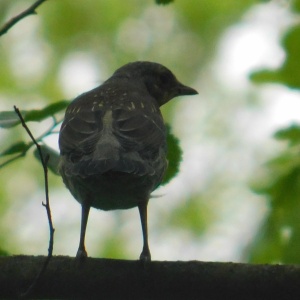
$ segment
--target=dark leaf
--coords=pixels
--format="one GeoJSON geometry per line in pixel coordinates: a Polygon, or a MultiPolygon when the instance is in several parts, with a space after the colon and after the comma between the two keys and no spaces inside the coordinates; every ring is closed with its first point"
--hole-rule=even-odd
{"type": "Polygon", "coordinates": [[[283,140],[288,140],[292,146],[300,143],[300,126],[296,124],[292,124],[287,128],[281,129],[276,132],[274,136],[275,136],[276,139],[283,140]]]}
{"type": "Polygon", "coordinates": [[[288,32],[284,38],[283,42],[283,46],[286,53],[286,59],[280,69],[274,70],[263,70],[255,72],[250,76],[254,82],[261,83],[271,82],[283,84],[291,88],[300,88],[300,62],[299,58],[300,48],[300,25],[294,27],[288,32]]]}
{"type": "MultiPolygon", "coordinates": [[[[69,102],[70,101],[63,101],[57,102],[49,105],[42,109],[38,110],[25,110],[21,111],[21,113],[26,122],[30,121],[34,121],[38,122],[43,120],[49,117],[54,115],[59,112],[63,110],[68,106],[69,102]]],[[[20,124],[20,120],[18,116],[15,111],[3,111],[1,112],[0,113],[0,127],[5,128],[10,128],[20,124]]]]}
{"type": "Polygon", "coordinates": [[[3,151],[0,155],[1,156],[9,155],[19,153],[23,153],[27,151],[32,145],[21,141],[22,142],[18,142],[12,145],[7,149],[3,151]]]}
{"type": "Polygon", "coordinates": [[[268,172],[264,179],[259,179],[255,191],[264,195],[268,202],[268,215],[263,227],[249,249],[251,254],[251,261],[257,263],[272,263],[276,262],[289,263],[300,263],[299,253],[300,249],[300,224],[299,219],[300,203],[299,199],[300,191],[300,158],[298,145],[299,129],[297,125],[293,125],[288,128],[277,132],[277,138],[290,141],[286,150],[270,161],[266,165],[268,172]]]}
{"type": "Polygon", "coordinates": [[[160,4],[165,5],[170,3],[174,1],[175,0],[155,0],[157,4],[160,4]]]}
{"type": "Polygon", "coordinates": [[[300,169],[298,164],[296,167],[290,169],[290,171],[276,178],[271,178],[269,183],[265,190],[265,192],[269,200],[269,214],[263,228],[260,232],[253,244],[251,254],[251,261],[257,263],[272,263],[276,262],[289,263],[299,263],[300,261],[299,253],[300,245],[300,226],[299,217],[300,203],[299,199],[300,189],[300,169]]]}
{"type": "Polygon", "coordinates": [[[4,111],[0,112],[0,127],[3,128],[10,128],[14,126],[15,126],[20,123],[20,119],[19,118],[15,112],[16,111],[4,111]]]}
{"type": "Polygon", "coordinates": [[[168,151],[167,158],[169,165],[168,163],[168,168],[164,177],[162,184],[166,184],[167,183],[174,177],[175,177],[179,170],[180,163],[182,156],[182,151],[179,145],[179,141],[170,131],[170,129],[168,125],[167,127],[167,137],[168,151]]]}
{"type": "Polygon", "coordinates": [[[0,249],[0,256],[8,256],[11,254],[5,250],[1,248],[0,249]]]}
{"type": "Polygon", "coordinates": [[[69,103],[69,101],[61,101],[49,105],[42,109],[38,110],[36,110],[26,111],[24,117],[26,122],[27,121],[41,121],[65,109],[69,103]]]}

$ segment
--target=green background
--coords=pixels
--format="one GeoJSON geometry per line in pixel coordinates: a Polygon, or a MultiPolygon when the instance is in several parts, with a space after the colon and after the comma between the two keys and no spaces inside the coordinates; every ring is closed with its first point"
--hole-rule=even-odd
{"type": "MultiPolygon", "coordinates": [[[[21,21],[0,38],[0,135],[1,139],[0,150],[0,250],[2,254],[46,254],[48,237],[46,214],[41,204],[44,200],[42,167],[34,157],[30,141],[13,112],[13,105],[17,105],[23,112],[35,137],[43,136],[51,127],[51,132],[43,141],[57,149],[56,125],[62,119],[66,101],[104,81],[115,69],[129,61],[146,60],[159,62],[170,68],[182,82],[197,89],[200,96],[175,100],[163,108],[163,114],[181,143],[183,158],[178,176],[151,200],[149,212],[150,248],[155,260],[167,259],[230,260],[260,263],[300,263],[300,203],[299,199],[300,185],[300,126],[295,122],[277,130],[264,141],[255,143],[247,138],[247,130],[261,131],[255,115],[263,116],[265,102],[261,99],[265,88],[271,89],[280,86],[299,97],[300,78],[299,73],[300,27],[293,19],[299,11],[300,1],[176,0],[166,5],[158,5],[154,0],[100,1],[93,0],[81,1],[45,1],[37,10],[37,14],[21,21]],[[219,58],[225,55],[224,41],[231,30],[255,25],[251,17],[258,8],[262,11],[261,19],[268,23],[267,11],[273,5],[288,12],[288,25],[280,33],[277,43],[286,57],[277,69],[263,68],[249,70],[245,76],[246,86],[240,86],[233,81],[226,84],[226,75],[216,67],[219,58]],[[11,159],[21,154],[25,156],[7,163],[11,159]],[[55,123],[50,115],[55,115],[55,123]]],[[[106,213],[92,210],[87,237],[87,248],[91,256],[136,259],[141,249],[141,233],[137,210],[106,213]]],[[[75,255],[79,234],[80,207],[71,197],[58,176],[50,173],[50,195],[55,231],[54,254],[75,255]]],[[[21,1],[1,0],[0,5],[0,25],[31,5],[34,1],[21,1]]],[[[173,141],[169,148],[177,169],[178,165],[177,143],[173,141]]],[[[272,98],[267,104],[272,107],[272,98]]]]}

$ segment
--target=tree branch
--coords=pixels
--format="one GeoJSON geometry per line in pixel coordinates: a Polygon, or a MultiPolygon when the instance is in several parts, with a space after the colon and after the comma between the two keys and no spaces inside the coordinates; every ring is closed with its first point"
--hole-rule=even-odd
{"type": "Polygon", "coordinates": [[[12,18],[7,22],[0,28],[0,36],[4,35],[10,29],[17,23],[24,18],[30,15],[35,14],[36,14],[36,8],[46,1],[48,0],[37,0],[35,3],[25,10],[12,18]]]}
{"type": "Polygon", "coordinates": [[[43,167],[44,175],[45,191],[46,203],[42,203],[46,210],[48,219],[50,235],[49,240],[48,255],[41,269],[35,279],[26,291],[22,296],[26,296],[30,294],[37,285],[39,281],[44,273],[49,263],[52,256],[53,250],[54,238],[54,234],[55,228],[54,230],[52,219],[50,205],[49,195],[48,176],[48,169],[47,165],[49,160],[49,155],[44,156],[40,146],[34,137],[27,125],[19,109],[15,105],[14,107],[15,111],[19,118],[23,127],[24,127],[26,131],[35,145],[38,151],[41,161],[43,167]]]}
{"type": "MultiPolygon", "coordinates": [[[[241,299],[246,300],[291,299],[300,299],[300,266],[292,265],[256,265],[232,263],[200,262],[196,261],[179,262],[156,261],[143,264],[139,261],[134,261],[88,258],[81,264],[74,258],[59,256],[53,257],[44,275],[30,296],[32,298],[60,299],[64,298],[73,299],[203,299],[241,299]]],[[[23,290],[31,282],[45,257],[19,256],[12,257],[0,257],[0,298],[16,298],[18,292],[23,290]]]]}

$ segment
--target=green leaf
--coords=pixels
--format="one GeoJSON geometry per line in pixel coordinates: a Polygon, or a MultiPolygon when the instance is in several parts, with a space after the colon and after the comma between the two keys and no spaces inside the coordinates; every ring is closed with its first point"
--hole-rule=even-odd
{"type": "MultiPolygon", "coordinates": [[[[21,111],[21,113],[25,121],[26,122],[30,121],[34,121],[39,122],[51,116],[53,116],[57,113],[63,110],[68,106],[69,102],[64,100],[49,105],[39,110],[25,110],[21,111]]],[[[5,128],[10,128],[15,126],[21,123],[19,118],[15,111],[3,111],[1,112],[0,113],[0,127],[5,128]]]]}
{"type": "Polygon", "coordinates": [[[294,0],[293,2],[292,0],[291,6],[292,10],[299,13],[300,11],[300,1],[298,0],[294,0]]]}
{"type": "Polygon", "coordinates": [[[36,110],[26,111],[24,115],[23,114],[25,121],[41,121],[61,111],[67,107],[69,103],[69,101],[62,100],[64,101],[57,102],[49,105],[42,109],[38,110],[36,110]]]}
{"type": "Polygon", "coordinates": [[[259,83],[264,83],[271,82],[280,83],[286,85],[291,88],[300,88],[300,61],[299,57],[300,49],[300,25],[292,28],[285,36],[283,40],[283,46],[285,50],[286,54],[286,59],[284,63],[280,69],[272,71],[268,70],[264,70],[252,73],[251,78],[254,82],[259,83]]]}
{"type": "MultiPolygon", "coordinates": [[[[59,161],[60,156],[58,152],[52,148],[44,144],[42,145],[40,145],[44,160],[49,154],[49,158],[47,166],[48,166],[48,169],[52,171],[55,175],[59,175],[58,169],[59,161]]],[[[34,154],[35,158],[41,161],[39,152],[37,148],[34,150],[34,154]]]]}
{"type": "Polygon", "coordinates": [[[179,140],[170,132],[170,128],[171,127],[167,126],[167,136],[168,154],[167,152],[168,167],[162,183],[162,184],[166,184],[167,183],[174,177],[175,177],[179,170],[180,162],[182,158],[182,151],[179,145],[179,140]]]}
{"type": "Polygon", "coordinates": [[[3,111],[1,112],[0,113],[0,127],[3,128],[10,128],[15,126],[20,123],[20,119],[19,118],[15,112],[16,111],[3,111]]]}
{"type": "Polygon", "coordinates": [[[256,188],[256,192],[263,194],[266,198],[268,202],[268,215],[264,225],[250,249],[251,257],[251,261],[257,263],[272,263],[276,262],[289,263],[300,263],[300,224],[299,219],[300,203],[299,199],[300,191],[300,163],[299,146],[294,145],[298,144],[299,136],[299,129],[297,125],[293,125],[288,128],[280,131],[276,133],[277,138],[291,141],[286,150],[281,153],[267,164],[268,174],[264,180],[259,179],[259,187],[256,188]]]}
{"type": "Polygon", "coordinates": [[[156,0],[156,3],[159,4],[165,5],[170,3],[174,1],[175,0],[156,0]]]}
{"type": "Polygon", "coordinates": [[[292,146],[300,143],[300,126],[296,124],[293,124],[288,127],[283,129],[278,130],[274,135],[275,138],[279,140],[288,140],[292,146]]]}
{"type": "Polygon", "coordinates": [[[23,153],[27,151],[32,145],[32,143],[30,144],[26,143],[22,141],[20,142],[18,142],[12,145],[7,149],[3,151],[0,155],[1,156],[9,155],[19,153],[23,153]]]}
{"type": "Polygon", "coordinates": [[[299,199],[300,189],[300,167],[298,165],[285,174],[276,178],[270,178],[269,186],[265,191],[269,199],[269,214],[265,224],[252,247],[251,261],[257,263],[272,263],[276,262],[289,263],[300,263],[300,224],[299,219],[300,203],[299,199]]]}
{"type": "Polygon", "coordinates": [[[5,250],[1,248],[0,249],[0,256],[8,256],[11,254],[5,250]]]}

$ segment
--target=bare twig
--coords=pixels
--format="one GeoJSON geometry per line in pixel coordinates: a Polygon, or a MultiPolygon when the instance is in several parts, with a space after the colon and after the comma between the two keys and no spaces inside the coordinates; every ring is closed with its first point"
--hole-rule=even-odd
{"type": "Polygon", "coordinates": [[[5,23],[0,29],[0,36],[4,35],[10,29],[17,23],[24,18],[30,15],[35,14],[36,14],[36,8],[46,1],[48,0],[38,0],[28,8],[19,14],[15,16],[5,23]]]}
{"type": "Polygon", "coordinates": [[[54,234],[55,228],[54,230],[52,219],[50,205],[49,197],[48,176],[48,169],[47,165],[49,160],[49,155],[44,156],[40,146],[34,137],[26,124],[24,119],[19,109],[15,106],[14,105],[14,109],[20,119],[22,126],[23,126],[30,137],[32,141],[35,145],[39,153],[43,168],[44,172],[45,189],[46,203],[42,202],[42,204],[46,209],[48,219],[50,235],[49,240],[48,255],[46,261],[45,261],[43,266],[34,281],[25,293],[22,295],[23,297],[28,296],[33,289],[37,284],[45,271],[49,263],[52,256],[53,250],[54,238],[54,234]]]}

